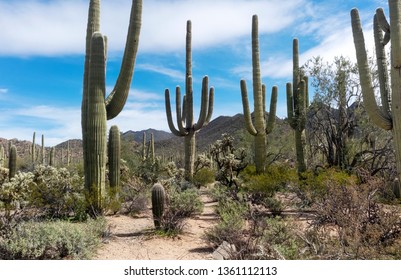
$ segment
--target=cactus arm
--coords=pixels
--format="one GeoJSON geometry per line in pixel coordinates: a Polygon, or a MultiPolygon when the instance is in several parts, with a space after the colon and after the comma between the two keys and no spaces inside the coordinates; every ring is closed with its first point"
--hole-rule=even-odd
{"type": "Polygon", "coordinates": [[[274,127],[276,119],[276,110],[277,106],[278,90],[277,86],[273,86],[272,88],[272,92],[270,104],[270,109],[268,118],[266,126],[266,133],[269,134],[271,133],[274,127]]]}
{"type": "Polygon", "coordinates": [[[380,86],[381,99],[383,108],[383,112],[385,113],[387,118],[391,119],[390,108],[390,90],[388,73],[387,64],[387,60],[383,43],[383,35],[378,22],[378,17],[377,13],[374,17],[374,36],[376,52],[377,65],[379,82],[380,86]]]}
{"type": "Polygon", "coordinates": [[[291,127],[291,128],[295,129],[296,127],[294,113],[294,104],[293,99],[294,97],[293,92],[293,88],[292,83],[288,82],[286,85],[287,104],[287,113],[288,121],[291,127]]]}
{"type": "Polygon", "coordinates": [[[209,77],[205,76],[202,81],[202,85],[201,104],[201,108],[198,120],[197,122],[194,126],[194,130],[197,131],[202,128],[206,121],[208,112],[207,111],[209,105],[208,86],[208,78],[209,77]]]}
{"type": "Polygon", "coordinates": [[[385,33],[383,40],[383,42],[382,42],[384,46],[390,41],[390,26],[385,16],[384,12],[382,8],[378,8],[376,11],[377,20],[380,27],[385,33]]]}
{"type": "Polygon", "coordinates": [[[169,128],[174,135],[179,136],[184,136],[180,131],[175,128],[172,118],[171,106],[169,90],[167,88],[165,91],[165,102],[166,114],[169,128]]]}
{"type": "Polygon", "coordinates": [[[209,91],[209,97],[208,112],[205,123],[205,125],[209,123],[211,119],[213,113],[214,103],[214,87],[211,87],[209,91]]]}
{"type": "MultiPolygon", "coordinates": [[[[183,111],[182,112],[181,99],[181,91],[179,86],[177,86],[176,89],[176,114],[178,130],[181,134],[182,135],[186,135],[187,133],[186,128],[185,130],[184,123],[183,116],[185,120],[185,110],[183,111]]],[[[183,103],[184,107],[184,109],[186,105],[184,101],[183,103]]]]}
{"type": "Polygon", "coordinates": [[[114,88],[108,97],[106,101],[107,119],[112,119],[120,113],[124,106],[128,97],[130,87],[133,75],[136,56],[138,48],[139,38],[141,26],[142,4],[142,0],[133,0],[131,11],[130,20],[126,44],[122,61],[121,69],[114,88]]]}
{"type": "Polygon", "coordinates": [[[248,96],[246,84],[245,80],[241,80],[240,84],[241,88],[242,101],[246,128],[251,135],[256,136],[258,133],[253,124],[249,107],[248,96]]]}
{"type": "Polygon", "coordinates": [[[374,123],[378,126],[384,129],[388,130],[392,129],[392,120],[387,117],[379,108],[376,102],[372,84],[372,79],[370,73],[365,46],[364,38],[358,11],[357,9],[351,9],[352,28],[354,41],[356,52],[358,68],[361,84],[363,98],[366,110],[374,123]]]}
{"type": "MultiPolygon", "coordinates": [[[[298,118],[297,116],[298,122],[298,126],[300,131],[302,131],[305,129],[306,119],[306,107],[304,106],[298,106],[298,118]]],[[[305,103],[306,91],[306,85],[305,80],[301,80],[300,83],[299,90],[299,94],[297,98],[298,99],[297,102],[298,104],[305,103]]]]}
{"type": "Polygon", "coordinates": [[[193,109],[193,91],[192,76],[188,76],[187,81],[187,86],[186,90],[184,106],[185,106],[184,113],[185,111],[185,119],[184,121],[186,125],[186,130],[190,130],[192,129],[194,116],[193,109]]]}

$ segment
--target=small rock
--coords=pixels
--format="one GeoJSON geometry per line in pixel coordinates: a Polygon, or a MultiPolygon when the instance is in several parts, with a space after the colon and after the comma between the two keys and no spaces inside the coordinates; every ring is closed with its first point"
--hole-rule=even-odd
{"type": "Polygon", "coordinates": [[[229,259],[232,253],[236,251],[236,250],[235,246],[225,241],[223,241],[223,242],[213,253],[213,259],[218,260],[225,260],[229,259]]]}

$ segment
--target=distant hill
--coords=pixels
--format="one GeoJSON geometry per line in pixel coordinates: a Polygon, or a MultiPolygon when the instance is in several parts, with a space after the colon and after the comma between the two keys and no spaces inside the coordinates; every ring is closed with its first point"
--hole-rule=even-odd
{"type": "Polygon", "coordinates": [[[171,139],[171,138],[175,136],[171,133],[159,130],[151,129],[150,127],[150,129],[138,131],[134,131],[130,130],[126,132],[122,133],[122,138],[125,140],[130,141],[134,141],[138,143],[142,143],[143,139],[143,133],[146,133],[146,137],[147,141],[150,139],[150,135],[153,134],[155,142],[160,141],[171,139]]]}

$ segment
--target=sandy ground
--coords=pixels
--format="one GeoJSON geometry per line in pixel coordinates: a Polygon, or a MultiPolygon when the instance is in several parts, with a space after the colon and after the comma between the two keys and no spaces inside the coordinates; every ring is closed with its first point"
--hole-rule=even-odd
{"type": "Polygon", "coordinates": [[[185,225],[184,232],[176,237],[162,237],[154,234],[154,228],[151,210],[149,209],[139,217],[119,216],[112,216],[106,217],[109,226],[110,236],[105,239],[94,258],[97,260],[177,260],[181,259],[188,260],[212,259],[213,250],[203,238],[204,231],[208,228],[212,227],[216,222],[217,217],[213,212],[214,203],[206,196],[202,194],[202,199],[205,204],[203,213],[187,220],[185,225]]]}

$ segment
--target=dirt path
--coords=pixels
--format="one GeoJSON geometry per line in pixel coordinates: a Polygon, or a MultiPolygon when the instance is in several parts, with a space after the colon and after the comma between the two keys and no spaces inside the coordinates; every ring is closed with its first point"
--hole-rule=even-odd
{"type": "Polygon", "coordinates": [[[213,226],[216,222],[216,216],[213,212],[214,203],[203,193],[201,197],[204,203],[204,209],[203,213],[187,220],[185,227],[184,232],[175,238],[161,237],[153,234],[154,227],[151,210],[149,209],[139,217],[134,218],[127,216],[112,216],[106,217],[110,230],[110,238],[106,239],[99,249],[94,259],[99,260],[171,260],[185,259],[187,260],[202,259],[212,259],[213,250],[203,239],[204,230],[213,226]]]}

